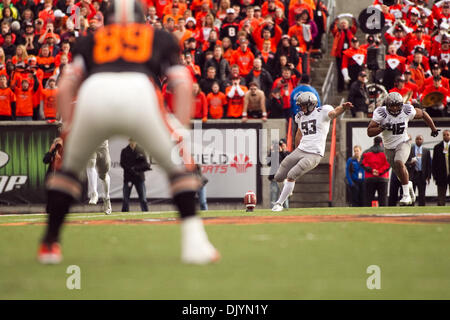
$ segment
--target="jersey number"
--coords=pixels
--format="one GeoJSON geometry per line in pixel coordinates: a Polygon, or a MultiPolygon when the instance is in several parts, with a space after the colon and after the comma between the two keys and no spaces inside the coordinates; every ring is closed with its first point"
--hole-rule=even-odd
{"type": "Polygon", "coordinates": [[[127,62],[136,63],[144,63],[151,58],[152,51],[153,33],[151,29],[138,24],[131,24],[126,26],[112,25],[99,29],[94,36],[95,44],[93,52],[93,58],[95,63],[102,64],[116,61],[121,58],[127,62]]]}
{"type": "Polygon", "coordinates": [[[405,127],[405,123],[395,123],[397,124],[393,124],[392,134],[395,135],[400,135],[404,133],[405,127]]]}
{"type": "Polygon", "coordinates": [[[303,135],[305,135],[316,134],[317,130],[316,125],[316,121],[314,118],[313,120],[305,121],[306,122],[301,122],[301,127],[303,135]]]}

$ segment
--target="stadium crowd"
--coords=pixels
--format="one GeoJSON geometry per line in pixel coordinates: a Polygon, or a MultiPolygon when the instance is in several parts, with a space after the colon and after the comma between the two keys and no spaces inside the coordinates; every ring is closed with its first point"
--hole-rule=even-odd
{"type": "Polygon", "coordinates": [[[355,104],[354,117],[370,117],[374,110],[379,104],[377,100],[381,102],[388,92],[400,92],[406,102],[417,106],[426,104],[428,113],[433,117],[444,117],[450,114],[448,107],[450,100],[449,84],[450,70],[450,36],[449,32],[450,16],[450,1],[446,0],[437,1],[415,0],[383,0],[390,5],[385,5],[382,0],[376,0],[371,4],[384,16],[385,26],[380,34],[365,34],[365,43],[361,44],[356,35],[358,27],[357,19],[350,14],[340,14],[330,28],[334,38],[331,54],[335,57],[338,76],[337,92],[349,89],[348,99],[355,104]],[[424,99],[429,93],[440,92],[438,101],[424,99]]]}
{"type": "MultiPolygon", "coordinates": [[[[196,84],[193,93],[196,103],[195,118],[205,121],[209,119],[238,118],[245,120],[249,118],[290,118],[289,95],[301,80],[309,82],[311,56],[320,55],[322,35],[326,32],[327,9],[321,0],[220,0],[143,0],[147,7],[146,21],[155,27],[165,29],[176,37],[182,50],[182,61],[189,69],[196,84]]],[[[0,120],[57,120],[55,98],[59,76],[65,65],[72,61],[74,45],[78,37],[91,33],[103,25],[104,13],[110,0],[2,0],[0,4],[0,120]]],[[[160,88],[170,111],[171,90],[161,78],[160,88]]]]}

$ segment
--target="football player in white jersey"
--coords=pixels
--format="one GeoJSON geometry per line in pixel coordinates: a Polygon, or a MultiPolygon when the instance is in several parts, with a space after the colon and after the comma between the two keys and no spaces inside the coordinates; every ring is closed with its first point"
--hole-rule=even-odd
{"type": "Polygon", "coordinates": [[[295,117],[298,127],[295,138],[296,149],[282,161],[275,177],[276,182],[282,182],[286,180],[279,198],[271,210],[277,212],[283,210],[283,204],[293,191],[296,180],[316,167],[320,162],[325,152],[326,141],[330,125],[330,121],[339,116],[347,110],[353,107],[352,103],[347,102],[340,106],[334,108],[330,105],[324,105],[317,109],[318,99],[312,92],[304,92],[297,97],[296,103],[300,108],[301,111],[295,117]]]}
{"type": "Polygon", "coordinates": [[[423,119],[431,130],[431,136],[436,137],[440,130],[437,129],[431,117],[423,110],[416,108],[409,104],[404,104],[402,95],[397,92],[391,92],[387,97],[385,101],[385,106],[379,107],[374,111],[373,117],[369,124],[367,131],[369,137],[373,137],[382,134],[386,157],[402,185],[403,196],[399,203],[401,206],[414,204],[415,196],[413,189],[412,184],[409,180],[409,175],[405,165],[410,153],[410,140],[407,131],[409,121],[415,119],[423,119]]]}
{"type": "Polygon", "coordinates": [[[110,169],[111,161],[108,144],[108,140],[104,140],[101,144],[92,155],[88,162],[86,170],[88,181],[88,188],[89,204],[97,204],[98,200],[97,183],[97,178],[100,178],[101,184],[102,182],[104,192],[103,207],[104,212],[108,215],[112,213],[111,203],[109,194],[110,186],[110,177],[108,173],[110,169]]]}

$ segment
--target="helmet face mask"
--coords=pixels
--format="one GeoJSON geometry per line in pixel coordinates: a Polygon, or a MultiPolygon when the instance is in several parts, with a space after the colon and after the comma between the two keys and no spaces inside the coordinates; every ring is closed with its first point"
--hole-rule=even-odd
{"type": "Polygon", "coordinates": [[[296,101],[296,105],[300,107],[302,112],[307,115],[311,113],[317,107],[318,103],[317,97],[312,93],[310,92],[303,92],[297,97],[296,101]]]}
{"type": "Polygon", "coordinates": [[[111,24],[137,23],[145,23],[145,18],[144,11],[140,2],[135,0],[113,0],[109,2],[108,7],[106,13],[104,17],[104,25],[111,24]]]}
{"type": "Polygon", "coordinates": [[[391,92],[387,97],[385,103],[387,112],[395,117],[399,115],[401,113],[403,105],[403,97],[397,92],[391,92]]]}

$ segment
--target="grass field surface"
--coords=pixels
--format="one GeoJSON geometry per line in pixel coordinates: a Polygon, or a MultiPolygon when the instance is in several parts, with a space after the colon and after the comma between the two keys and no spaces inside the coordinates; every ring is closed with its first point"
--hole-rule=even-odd
{"type": "Polygon", "coordinates": [[[0,215],[0,299],[195,299],[374,299],[450,299],[450,237],[449,210],[443,207],[344,208],[294,209],[275,214],[268,210],[259,210],[249,214],[243,211],[210,211],[203,213],[208,234],[212,242],[221,252],[222,260],[217,264],[205,266],[189,266],[180,263],[180,227],[174,220],[176,213],[115,213],[111,215],[84,213],[69,215],[62,234],[63,262],[56,266],[42,266],[36,262],[37,246],[45,227],[46,215],[0,215]],[[66,283],[70,275],[66,269],[73,264],[80,268],[81,289],[68,290],[66,283]],[[377,266],[380,289],[368,289],[367,282],[374,274],[367,272],[369,266],[377,266]],[[405,220],[422,216],[435,217],[437,221],[405,220]],[[345,217],[344,221],[320,220],[335,216],[345,217]],[[317,221],[295,222],[296,218],[317,218],[317,221]],[[353,219],[361,216],[370,217],[375,221],[353,219]],[[393,222],[382,218],[391,216],[400,219],[393,222]]]}

